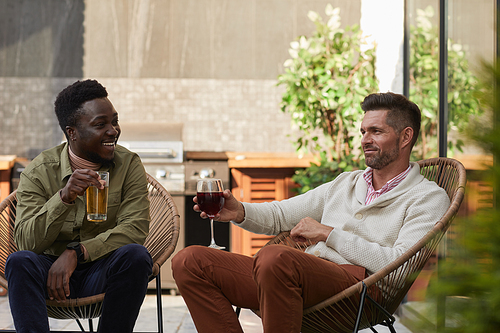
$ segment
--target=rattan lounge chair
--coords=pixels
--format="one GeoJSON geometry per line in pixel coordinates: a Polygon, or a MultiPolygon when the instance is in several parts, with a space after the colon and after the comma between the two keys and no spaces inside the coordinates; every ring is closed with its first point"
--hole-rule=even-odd
{"type": "MultiPolygon", "coordinates": [[[[174,252],[179,235],[180,225],[180,218],[176,206],[167,190],[151,176],[147,174],[150,205],[150,214],[151,218],[150,231],[144,245],[149,251],[153,259],[153,272],[149,280],[156,279],[158,331],[163,333],[160,274],[160,267],[170,256],[174,252]]],[[[105,293],[83,298],[71,299],[58,303],[54,301],[47,300],[47,308],[49,317],[60,319],[76,319],[81,331],[85,330],[79,319],[89,319],[89,331],[93,332],[92,318],[99,318],[102,312],[102,305],[105,293]]],[[[13,237],[16,208],[16,192],[12,192],[0,205],[0,285],[8,289],[7,282],[5,278],[5,265],[8,255],[17,250],[13,237]]],[[[6,332],[16,332],[11,330],[6,332]]]]}
{"type": "MultiPolygon", "coordinates": [[[[464,196],[466,181],[466,172],[464,166],[458,161],[447,158],[433,158],[417,162],[421,169],[421,174],[430,180],[434,181],[447,192],[451,202],[449,207],[445,214],[425,236],[398,259],[370,276],[341,292],[312,307],[304,309],[302,327],[302,332],[356,332],[360,329],[369,328],[376,333],[374,326],[380,324],[388,326],[391,332],[396,332],[393,325],[395,319],[392,315],[398,307],[427,261],[433,253],[457,213],[464,196]],[[377,303],[367,294],[367,289],[375,285],[380,289],[383,296],[381,301],[377,303]]],[[[281,244],[305,250],[309,243],[296,243],[289,236],[289,232],[282,232],[265,245],[281,244]]],[[[237,311],[239,315],[239,307],[237,311]]]]}

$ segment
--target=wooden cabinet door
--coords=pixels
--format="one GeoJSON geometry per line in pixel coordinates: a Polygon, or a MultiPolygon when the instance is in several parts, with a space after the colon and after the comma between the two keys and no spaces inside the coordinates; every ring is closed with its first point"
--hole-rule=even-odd
{"type": "MultiPolygon", "coordinates": [[[[286,199],[296,194],[291,190],[297,185],[290,179],[294,172],[294,168],[260,169],[249,168],[247,169],[231,169],[232,193],[237,199],[243,202],[266,202],[286,199]]],[[[259,249],[269,241],[273,236],[259,235],[246,231],[231,224],[231,251],[237,253],[253,256],[259,249]]]]}

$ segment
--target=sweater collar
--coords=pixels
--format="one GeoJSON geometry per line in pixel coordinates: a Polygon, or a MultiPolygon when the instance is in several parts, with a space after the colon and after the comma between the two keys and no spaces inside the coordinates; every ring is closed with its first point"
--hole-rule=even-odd
{"type": "MultiPolygon", "coordinates": [[[[407,189],[412,187],[416,185],[421,182],[424,177],[420,173],[420,168],[418,164],[414,162],[410,162],[411,168],[410,172],[400,184],[390,191],[376,199],[378,201],[382,200],[383,201],[393,198],[404,193],[407,189]]],[[[368,186],[366,182],[363,177],[363,172],[359,172],[355,187],[355,194],[358,202],[364,205],[366,197],[368,186]]]]}

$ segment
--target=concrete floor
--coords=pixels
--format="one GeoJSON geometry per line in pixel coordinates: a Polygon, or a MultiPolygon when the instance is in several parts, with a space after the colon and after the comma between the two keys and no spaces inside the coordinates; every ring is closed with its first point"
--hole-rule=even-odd
{"type": "MultiPolygon", "coordinates": [[[[175,332],[178,333],[192,333],[197,332],[187,308],[181,296],[162,295],[163,311],[163,325],[165,333],[175,332]]],[[[155,295],[147,295],[140,312],[135,328],[135,332],[157,332],[156,299],[155,295]]],[[[243,309],[240,315],[240,321],[245,333],[263,333],[261,322],[259,317],[249,310],[243,309]]],[[[0,297],[0,329],[14,329],[7,297],[0,297]]],[[[49,323],[52,330],[66,330],[79,331],[79,327],[74,320],[63,320],[49,319],[49,323]]],[[[411,333],[408,329],[397,321],[395,326],[397,333],[411,333]]],[[[390,332],[387,328],[379,325],[376,329],[381,333],[390,332]]],[[[88,328],[88,324],[85,320],[83,324],[86,330],[88,328]]],[[[368,329],[359,332],[367,333],[372,332],[368,329]]],[[[97,320],[94,320],[94,329],[97,325],[97,320]]]]}

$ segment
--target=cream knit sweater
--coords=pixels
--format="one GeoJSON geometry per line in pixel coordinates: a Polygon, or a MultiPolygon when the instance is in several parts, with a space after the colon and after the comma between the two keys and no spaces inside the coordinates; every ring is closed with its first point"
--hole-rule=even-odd
{"type": "Polygon", "coordinates": [[[397,258],[424,236],[444,214],[449,205],[449,199],[445,191],[435,184],[421,176],[418,164],[411,163],[412,169],[406,178],[392,190],[376,199],[368,207],[364,204],[368,186],[362,176],[363,170],[343,173],[331,182],[322,185],[306,193],[286,200],[267,203],[243,203],[245,210],[245,221],[235,225],[255,233],[275,235],[282,231],[291,230],[303,217],[310,217],[324,224],[334,227],[326,242],[320,242],[309,247],[306,252],[339,264],[353,264],[365,267],[370,274],[382,268],[397,258]]]}

